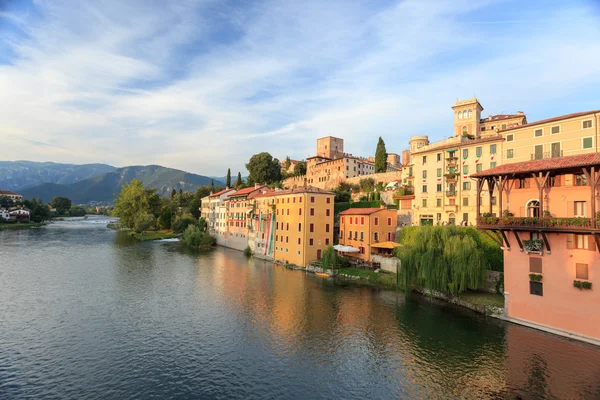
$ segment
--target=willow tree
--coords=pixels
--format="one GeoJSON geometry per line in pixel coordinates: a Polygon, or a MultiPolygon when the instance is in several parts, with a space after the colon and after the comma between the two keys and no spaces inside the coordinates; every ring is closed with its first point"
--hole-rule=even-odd
{"type": "Polygon", "coordinates": [[[400,279],[407,291],[414,285],[438,292],[455,295],[469,289],[473,290],[480,289],[484,285],[488,264],[483,250],[471,236],[464,230],[451,226],[421,227],[408,237],[402,247],[396,248],[395,254],[401,260],[400,279]]]}

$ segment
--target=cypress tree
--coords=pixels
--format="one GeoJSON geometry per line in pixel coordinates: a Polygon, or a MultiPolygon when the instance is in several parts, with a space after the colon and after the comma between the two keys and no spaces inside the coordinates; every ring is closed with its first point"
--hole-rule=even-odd
{"type": "Polygon", "coordinates": [[[375,155],[375,172],[378,173],[387,171],[387,156],[388,156],[383,138],[379,137],[375,155]]]}
{"type": "Polygon", "coordinates": [[[226,179],[226,187],[231,187],[231,172],[229,168],[228,169],[226,179]]]}
{"type": "Polygon", "coordinates": [[[241,176],[241,172],[238,172],[238,175],[235,183],[235,187],[239,187],[239,186],[243,185],[243,180],[241,176]]]}

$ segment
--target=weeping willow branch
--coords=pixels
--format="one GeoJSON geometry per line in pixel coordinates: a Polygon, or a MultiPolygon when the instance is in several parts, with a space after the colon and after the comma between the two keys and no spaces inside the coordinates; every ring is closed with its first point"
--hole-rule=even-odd
{"type": "Polygon", "coordinates": [[[395,255],[401,260],[400,279],[407,293],[413,285],[435,291],[455,295],[469,289],[475,290],[482,288],[485,282],[486,272],[489,266],[483,250],[473,238],[467,234],[466,230],[450,226],[422,227],[405,237],[403,246],[396,248],[395,255]]]}

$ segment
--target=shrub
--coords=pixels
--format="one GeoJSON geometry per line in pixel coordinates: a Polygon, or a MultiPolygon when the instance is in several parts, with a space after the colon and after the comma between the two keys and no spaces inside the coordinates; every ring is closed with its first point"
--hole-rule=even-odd
{"type": "Polygon", "coordinates": [[[205,232],[202,232],[197,226],[193,225],[189,225],[186,229],[181,238],[182,243],[191,248],[198,249],[207,249],[211,247],[216,243],[216,239],[205,232]]]}
{"type": "Polygon", "coordinates": [[[136,232],[142,233],[150,229],[154,228],[156,222],[155,217],[151,214],[144,213],[139,215],[135,218],[134,227],[136,232]]]}
{"type": "Polygon", "coordinates": [[[182,217],[177,217],[175,221],[173,222],[172,229],[176,232],[184,232],[190,225],[195,226],[198,224],[197,220],[190,216],[186,216],[182,217]]]}
{"type": "Polygon", "coordinates": [[[243,252],[245,256],[249,258],[252,257],[253,254],[251,249],[248,245],[244,250],[244,252],[243,252]]]}

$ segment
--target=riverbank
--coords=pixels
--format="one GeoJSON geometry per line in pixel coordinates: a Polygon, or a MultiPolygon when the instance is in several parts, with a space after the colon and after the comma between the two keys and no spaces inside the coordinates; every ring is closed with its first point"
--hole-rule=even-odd
{"type": "Polygon", "coordinates": [[[26,223],[4,223],[0,224],[0,231],[3,230],[15,230],[22,229],[37,228],[41,227],[45,225],[45,223],[41,223],[30,222],[26,223]]]}
{"type": "Polygon", "coordinates": [[[140,241],[150,241],[168,239],[178,238],[182,234],[176,233],[172,230],[165,230],[149,231],[141,233],[142,232],[137,232],[127,228],[121,228],[118,223],[110,223],[112,224],[107,224],[107,228],[120,231],[125,233],[130,236],[140,241]]]}
{"type": "MultiPolygon", "coordinates": [[[[502,318],[504,311],[504,295],[482,291],[468,291],[455,296],[434,292],[421,288],[413,288],[414,291],[426,296],[432,297],[453,304],[458,305],[484,315],[502,318]]],[[[356,268],[340,268],[335,276],[329,276],[335,279],[348,280],[363,285],[372,286],[388,290],[398,290],[397,274],[381,270],[378,270],[378,272],[356,268]]],[[[289,269],[300,270],[313,273],[322,272],[321,268],[310,267],[306,268],[274,261],[274,264],[281,265],[289,269]]]]}

